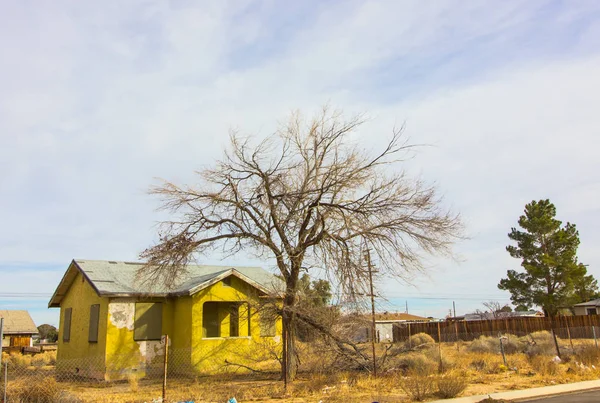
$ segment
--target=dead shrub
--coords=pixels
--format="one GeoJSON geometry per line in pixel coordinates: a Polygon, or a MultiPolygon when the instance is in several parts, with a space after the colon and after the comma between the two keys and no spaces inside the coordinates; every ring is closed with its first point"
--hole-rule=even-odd
{"type": "Polygon", "coordinates": [[[53,365],[55,365],[56,361],[56,352],[46,352],[34,355],[31,359],[31,365],[38,367],[48,366],[53,365]]]}
{"type": "Polygon", "coordinates": [[[435,390],[435,385],[434,378],[430,376],[416,375],[411,377],[402,378],[400,381],[400,386],[403,391],[408,394],[411,399],[417,401],[422,401],[426,398],[433,394],[435,390]]]}
{"type": "Polygon", "coordinates": [[[438,363],[422,353],[416,352],[410,352],[410,353],[399,355],[396,359],[396,367],[406,373],[421,375],[428,375],[437,371],[438,363]]]}
{"type": "Polygon", "coordinates": [[[542,376],[554,376],[558,375],[561,371],[560,364],[556,363],[546,356],[532,356],[529,358],[529,362],[533,370],[537,373],[542,376]]]}
{"type": "Polygon", "coordinates": [[[487,336],[481,336],[474,340],[467,348],[468,352],[481,353],[500,353],[499,340],[495,338],[487,336]]]}
{"type": "Polygon", "coordinates": [[[7,392],[7,401],[14,401],[22,403],[52,403],[60,401],[61,392],[58,384],[54,378],[50,377],[44,377],[33,381],[25,379],[9,382],[7,392]]]}
{"type": "Polygon", "coordinates": [[[20,369],[27,368],[31,366],[32,364],[32,356],[28,355],[24,355],[20,353],[11,353],[7,362],[8,362],[9,367],[20,369]]]}
{"type": "Polygon", "coordinates": [[[465,378],[455,374],[438,377],[436,384],[437,384],[437,395],[444,399],[453,398],[459,395],[465,390],[467,386],[467,382],[465,378]]]}
{"type": "Polygon", "coordinates": [[[435,340],[429,335],[425,333],[417,333],[417,334],[410,336],[409,341],[410,345],[414,348],[420,346],[427,345],[431,345],[435,344],[435,340]]]}
{"type": "Polygon", "coordinates": [[[575,360],[583,364],[588,366],[592,366],[592,365],[596,366],[600,364],[600,350],[594,346],[590,345],[586,345],[578,348],[575,352],[575,360]]]}

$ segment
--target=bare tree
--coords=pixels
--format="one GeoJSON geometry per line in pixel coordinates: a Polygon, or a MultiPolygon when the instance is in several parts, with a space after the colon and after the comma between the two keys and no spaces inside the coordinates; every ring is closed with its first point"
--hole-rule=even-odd
{"type": "Polygon", "coordinates": [[[347,295],[367,295],[368,276],[361,261],[365,246],[370,248],[381,275],[403,276],[415,270],[422,270],[422,253],[448,253],[461,228],[459,217],[443,208],[434,188],[409,177],[398,167],[412,147],[403,139],[402,130],[393,130],[390,140],[380,152],[373,154],[362,149],[350,138],[363,121],[361,116],[347,119],[340,113],[325,109],[308,123],[297,113],[274,134],[253,146],[250,138],[244,138],[233,132],[230,137],[231,143],[223,158],[211,168],[198,173],[200,182],[197,186],[180,186],[166,181],[150,191],[164,200],[163,207],[175,215],[178,219],[162,223],[158,243],[141,253],[140,257],[148,262],[142,269],[145,276],[169,285],[174,284],[189,262],[199,255],[204,255],[219,247],[229,256],[241,251],[253,253],[260,258],[274,259],[286,285],[282,311],[288,359],[286,379],[293,380],[296,369],[294,324],[297,319],[298,287],[300,271],[319,267],[327,271],[347,295]]]}
{"type": "Polygon", "coordinates": [[[509,305],[505,304],[501,304],[500,302],[496,301],[488,301],[482,303],[485,308],[489,311],[492,318],[504,318],[509,317],[512,310],[509,305]]]}

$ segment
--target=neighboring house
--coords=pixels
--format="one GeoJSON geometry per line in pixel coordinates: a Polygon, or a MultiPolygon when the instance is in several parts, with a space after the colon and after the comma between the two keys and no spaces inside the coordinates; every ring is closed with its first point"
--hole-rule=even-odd
{"type": "Polygon", "coordinates": [[[32,337],[38,334],[38,330],[28,312],[24,310],[0,310],[0,318],[4,318],[3,331],[2,347],[28,347],[32,346],[32,337]]]}
{"type": "Polygon", "coordinates": [[[452,321],[452,320],[461,321],[470,321],[493,320],[499,320],[512,318],[525,317],[542,317],[544,316],[543,312],[533,310],[531,311],[524,311],[502,312],[498,312],[494,314],[490,312],[482,312],[470,313],[460,316],[452,317],[448,317],[447,320],[452,321]]]}
{"type": "Polygon", "coordinates": [[[177,287],[168,290],[160,286],[152,287],[138,280],[136,274],[142,263],[107,261],[73,260],[49,302],[49,307],[60,307],[60,320],[58,346],[57,369],[64,372],[72,371],[82,376],[111,380],[125,378],[133,373],[137,376],[144,376],[161,371],[164,359],[164,343],[160,341],[163,335],[169,335],[169,372],[214,373],[224,369],[226,359],[239,364],[248,364],[249,357],[257,357],[268,348],[277,351],[281,349],[281,320],[273,315],[267,315],[258,309],[269,301],[280,302],[282,281],[259,267],[187,266],[177,287]]]}
{"type": "Polygon", "coordinates": [[[575,315],[595,315],[600,314],[600,299],[596,299],[594,300],[582,303],[576,304],[572,307],[575,315]]]}
{"type": "MultiPolygon", "coordinates": [[[[431,319],[405,313],[390,313],[387,312],[375,314],[376,342],[393,342],[393,330],[394,326],[401,326],[413,323],[429,322],[431,319]]],[[[354,342],[367,342],[371,340],[371,332],[372,324],[370,315],[363,315],[358,319],[354,319],[353,325],[348,324],[347,326],[352,326],[352,330],[350,337],[354,342]]]]}

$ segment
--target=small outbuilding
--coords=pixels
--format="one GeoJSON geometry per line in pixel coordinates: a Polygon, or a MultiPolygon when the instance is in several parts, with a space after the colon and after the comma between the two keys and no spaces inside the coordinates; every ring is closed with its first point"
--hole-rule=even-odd
{"type": "Polygon", "coordinates": [[[32,336],[37,335],[39,331],[27,310],[0,310],[0,318],[3,318],[3,330],[2,347],[32,347],[32,336]]]}

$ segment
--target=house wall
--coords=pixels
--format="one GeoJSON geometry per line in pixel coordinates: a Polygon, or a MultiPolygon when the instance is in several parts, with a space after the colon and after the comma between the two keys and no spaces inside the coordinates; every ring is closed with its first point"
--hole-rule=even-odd
{"type": "Polygon", "coordinates": [[[393,340],[393,324],[391,323],[376,323],[377,339],[380,342],[392,342],[393,340]]]}
{"type": "Polygon", "coordinates": [[[598,308],[589,306],[590,307],[583,306],[581,307],[574,307],[574,311],[575,315],[588,315],[587,309],[596,309],[596,313],[598,313],[598,308]]]}
{"type": "Polygon", "coordinates": [[[195,371],[201,373],[210,373],[225,372],[231,369],[240,370],[240,367],[230,367],[226,365],[225,360],[234,363],[255,366],[259,361],[271,359],[273,350],[279,353],[281,349],[281,337],[282,327],[281,318],[276,323],[276,337],[261,337],[258,310],[260,300],[256,289],[236,277],[231,276],[231,286],[219,282],[193,295],[192,316],[192,345],[191,364],[195,371]],[[244,313],[247,308],[240,308],[239,329],[239,337],[229,337],[230,315],[226,312],[221,312],[219,316],[222,337],[216,338],[203,338],[203,316],[204,302],[215,302],[237,301],[249,301],[250,313],[250,334],[248,334],[248,315],[244,313]]]}
{"type": "Polygon", "coordinates": [[[99,297],[95,291],[80,272],[75,279],[60,304],[60,320],[57,359],[57,371],[92,377],[102,377],[105,369],[106,335],[108,308],[108,299],[99,297]],[[94,304],[100,304],[100,310],[98,328],[98,342],[92,343],[88,341],[89,331],[90,307],[94,304]],[[70,339],[67,343],[63,341],[65,308],[72,308],[70,339]]]}
{"type": "Polygon", "coordinates": [[[183,302],[167,299],[112,298],[108,305],[107,345],[106,354],[106,380],[112,380],[125,379],[132,375],[140,377],[161,374],[164,358],[164,344],[159,340],[148,340],[138,341],[134,340],[135,302],[157,302],[162,303],[162,334],[170,335],[169,345],[173,346],[173,342],[176,338],[178,347],[184,338],[184,332],[178,331],[176,336],[173,332],[173,323],[190,323],[184,314],[184,308],[180,311],[174,308],[183,306],[183,302]]]}

